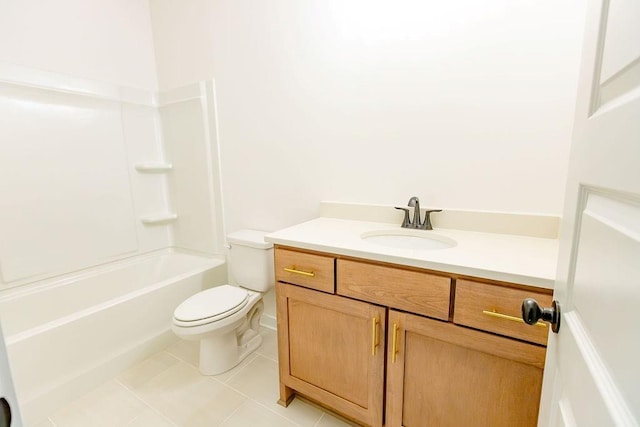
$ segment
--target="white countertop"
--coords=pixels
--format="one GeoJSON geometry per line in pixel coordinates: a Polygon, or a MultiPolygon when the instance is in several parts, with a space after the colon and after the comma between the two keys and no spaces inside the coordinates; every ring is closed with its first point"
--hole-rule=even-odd
{"type": "Polygon", "coordinates": [[[322,217],[266,235],[265,240],[271,243],[336,254],[355,257],[495,280],[553,289],[556,271],[558,248],[558,241],[554,239],[505,234],[500,234],[437,228],[432,231],[420,231],[450,238],[457,242],[456,246],[444,249],[428,250],[397,249],[379,245],[361,238],[362,233],[380,230],[403,230],[399,225],[384,223],[322,217]]]}

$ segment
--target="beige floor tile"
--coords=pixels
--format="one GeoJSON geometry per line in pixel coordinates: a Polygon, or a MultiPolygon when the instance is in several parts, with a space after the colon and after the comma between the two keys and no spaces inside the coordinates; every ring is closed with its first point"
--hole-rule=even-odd
{"type": "Polygon", "coordinates": [[[134,419],[147,409],[145,405],[123,386],[112,380],[56,412],[49,419],[58,427],[103,427],[123,426],[134,419]]]}
{"type": "Polygon", "coordinates": [[[195,367],[198,367],[199,363],[199,341],[194,341],[179,339],[177,342],[168,347],[164,350],[185,362],[190,364],[195,367]]]}
{"type": "MultiPolygon", "coordinates": [[[[197,368],[199,365],[199,341],[193,341],[181,340],[166,349],[167,352],[185,362],[197,368]]],[[[256,357],[257,352],[254,352],[246,357],[240,364],[228,371],[219,375],[211,377],[223,382],[226,382],[256,357]]]]}
{"type": "Polygon", "coordinates": [[[127,387],[131,388],[135,388],[147,382],[154,377],[160,374],[176,364],[180,362],[176,357],[166,352],[161,352],[152,356],[138,364],[128,369],[118,376],[117,380],[127,387]]]}
{"type": "Polygon", "coordinates": [[[147,409],[141,414],[125,426],[128,427],[174,427],[175,425],[151,409],[147,409]]]}
{"type": "Polygon", "coordinates": [[[144,383],[138,384],[132,389],[140,398],[178,426],[214,426],[218,425],[238,408],[245,401],[246,397],[221,383],[208,377],[200,375],[196,368],[183,362],[178,362],[163,372],[144,383]]]}
{"type": "Polygon", "coordinates": [[[322,417],[316,425],[315,427],[354,427],[359,425],[349,422],[342,418],[329,413],[325,412],[322,417]]]}
{"type": "Polygon", "coordinates": [[[262,345],[257,349],[258,354],[273,360],[278,361],[277,335],[276,331],[267,328],[261,327],[260,330],[260,334],[262,335],[263,339],[262,345]]]}
{"type": "Polygon", "coordinates": [[[55,425],[48,419],[45,420],[31,427],[55,427],[55,425]]]}
{"type": "Polygon", "coordinates": [[[243,405],[222,424],[222,427],[246,427],[250,426],[269,427],[295,427],[298,425],[278,415],[261,405],[251,400],[247,400],[243,405]]]}
{"type": "Polygon", "coordinates": [[[252,362],[257,355],[257,353],[255,352],[246,357],[242,362],[230,370],[221,374],[210,377],[222,382],[227,382],[242,370],[246,366],[252,362]]]}
{"type": "Polygon", "coordinates": [[[101,427],[105,426],[148,427],[246,426],[267,427],[275,426],[348,427],[355,425],[300,399],[294,399],[287,409],[277,404],[278,394],[277,337],[274,330],[262,328],[263,345],[235,368],[221,375],[208,377],[200,375],[197,369],[199,353],[198,342],[181,340],[166,349],[122,373],[118,377],[56,412],[49,419],[35,427],[101,427]]]}
{"type": "Polygon", "coordinates": [[[294,399],[289,406],[285,408],[277,404],[279,393],[278,366],[276,362],[260,355],[258,355],[252,362],[230,380],[227,384],[260,403],[277,414],[282,416],[302,426],[313,426],[320,418],[323,412],[319,409],[308,404],[298,399],[294,399]]]}

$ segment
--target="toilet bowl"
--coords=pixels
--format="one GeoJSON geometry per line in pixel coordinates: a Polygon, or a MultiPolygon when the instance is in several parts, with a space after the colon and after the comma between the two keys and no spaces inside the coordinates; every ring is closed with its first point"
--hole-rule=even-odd
{"type": "Polygon", "coordinates": [[[264,242],[265,232],[250,230],[242,230],[226,236],[231,247],[229,253],[229,262],[232,275],[240,286],[234,286],[228,284],[204,290],[188,298],[175,309],[173,316],[172,329],[175,334],[186,340],[196,340],[200,342],[200,351],[199,370],[204,375],[214,375],[222,373],[234,367],[261,345],[262,337],[259,333],[260,318],[264,309],[262,294],[273,287],[273,250],[271,244],[264,242]]]}

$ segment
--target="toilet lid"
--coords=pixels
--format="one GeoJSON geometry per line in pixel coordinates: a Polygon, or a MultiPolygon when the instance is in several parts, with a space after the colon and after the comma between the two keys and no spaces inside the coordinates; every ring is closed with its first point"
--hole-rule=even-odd
{"type": "Polygon", "coordinates": [[[244,289],[234,286],[224,285],[202,291],[190,297],[177,307],[174,313],[174,318],[181,322],[196,322],[201,324],[203,319],[207,319],[210,321],[218,320],[229,316],[243,308],[247,304],[249,297],[248,292],[244,289]]]}

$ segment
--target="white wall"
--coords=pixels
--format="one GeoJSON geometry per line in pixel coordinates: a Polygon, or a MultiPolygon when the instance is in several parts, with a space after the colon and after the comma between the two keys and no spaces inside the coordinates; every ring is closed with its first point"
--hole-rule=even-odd
{"type": "Polygon", "coordinates": [[[579,59],[584,7],[580,0],[554,1],[460,0],[448,2],[302,1],[197,0],[186,2],[150,0],[160,87],[179,86],[195,79],[215,77],[227,231],[247,227],[272,230],[317,216],[319,200],[391,204],[404,204],[411,195],[418,195],[426,206],[556,214],[561,212],[579,59]]]}
{"type": "Polygon", "coordinates": [[[110,0],[106,1],[66,0],[5,0],[0,3],[0,60],[49,71],[126,86],[155,90],[157,84],[148,0],[110,0]]]}
{"type": "Polygon", "coordinates": [[[153,36],[158,78],[161,89],[170,89],[183,86],[187,84],[205,80],[210,80],[213,76],[213,38],[210,16],[216,13],[216,5],[210,0],[191,0],[185,1],[163,0],[157,1],[151,0],[150,4],[153,27],[153,36]]]}

